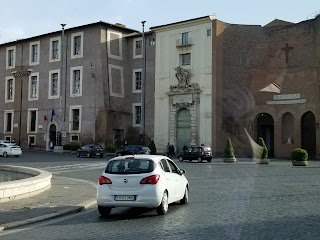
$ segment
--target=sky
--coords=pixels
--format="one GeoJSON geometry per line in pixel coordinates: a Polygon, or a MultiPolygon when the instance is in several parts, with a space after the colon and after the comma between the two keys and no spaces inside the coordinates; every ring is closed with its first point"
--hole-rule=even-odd
{"type": "Polygon", "coordinates": [[[270,0],[266,1],[252,0],[202,0],[194,1],[186,0],[182,1],[166,0],[50,0],[14,0],[6,1],[2,0],[0,4],[0,44],[3,43],[61,30],[61,23],[67,24],[65,29],[100,21],[104,21],[112,24],[117,23],[121,23],[130,28],[142,31],[141,21],[146,21],[145,26],[146,32],[151,27],[214,14],[216,18],[227,23],[258,25],[265,25],[276,18],[295,23],[313,18],[320,13],[320,0],[306,0],[302,1],[284,0],[270,0]]]}

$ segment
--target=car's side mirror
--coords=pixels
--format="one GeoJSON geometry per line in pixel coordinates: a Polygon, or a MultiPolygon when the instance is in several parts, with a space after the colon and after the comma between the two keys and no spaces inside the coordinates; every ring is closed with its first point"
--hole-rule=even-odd
{"type": "Polygon", "coordinates": [[[180,175],[182,175],[186,173],[186,171],[182,169],[180,169],[180,175]]]}

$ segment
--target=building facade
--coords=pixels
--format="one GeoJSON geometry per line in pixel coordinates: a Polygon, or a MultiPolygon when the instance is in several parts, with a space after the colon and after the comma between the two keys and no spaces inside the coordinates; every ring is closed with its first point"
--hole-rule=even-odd
{"type": "Polygon", "coordinates": [[[205,144],[211,146],[212,144],[212,97],[214,97],[212,93],[212,19],[214,18],[209,16],[151,28],[156,34],[156,40],[157,44],[156,49],[155,72],[155,122],[154,124],[155,132],[154,136],[157,147],[161,152],[165,152],[165,146],[169,143],[176,146],[177,151],[181,151],[184,146],[205,144]]]}
{"type": "MultiPolygon", "coordinates": [[[[138,32],[119,24],[114,25],[103,22],[99,22],[4,44],[0,44],[0,87],[1,91],[0,110],[0,139],[16,140],[23,148],[30,146],[48,149],[50,141],[57,145],[60,139],[58,134],[61,133],[62,144],[69,143],[77,143],[82,144],[96,142],[100,144],[121,145],[126,138],[134,143],[138,138],[140,118],[138,104],[141,98],[141,71],[142,62],[138,52],[141,51],[142,45],[136,44],[136,39],[128,36],[138,32]]],[[[147,124],[146,131],[147,138],[152,138],[150,128],[147,124]]],[[[152,77],[152,63],[148,62],[150,73],[146,74],[152,77]]],[[[148,52],[152,53],[153,45],[146,47],[148,52]]],[[[148,102],[147,108],[153,107],[148,102]]]]}
{"type": "Polygon", "coordinates": [[[289,157],[292,150],[298,147],[302,147],[308,151],[310,159],[319,158],[320,151],[319,130],[320,117],[319,113],[320,83],[319,69],[320,63],[320,16],[312,19],[295,24],[279,20],[275,20],[265,26],[260,26],[229,24],[216,20],[213,23],[215,35],[213,56],[216,73],[214,77],[217,84],[216,91],[217,122],[216,153],[222,153],[226,142],[226,137],[232,137],[237,156],[253,156],[256,148],[252,144],[252,140],[257,142],[259,137],[263,137],[269,150],[269,157],[289,157]]]}

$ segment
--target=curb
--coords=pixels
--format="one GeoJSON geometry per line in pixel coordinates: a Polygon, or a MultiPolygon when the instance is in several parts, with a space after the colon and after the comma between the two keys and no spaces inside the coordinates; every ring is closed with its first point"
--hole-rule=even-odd
{"type": "Polygon", "coordinates": [[[79,205],[80,206],[69,207],[69,209],[63,210],[53,213],[48,214],[41,216],[36,217],[25,220],[8,223],[1,225],[0,226],[0,232],[7,230],[13,229],[19,227],[44,221],[49,220],[68,215],[80,212],[93,206],[96,204],[96,199],[92,200],[89,200],[79,205]]]}

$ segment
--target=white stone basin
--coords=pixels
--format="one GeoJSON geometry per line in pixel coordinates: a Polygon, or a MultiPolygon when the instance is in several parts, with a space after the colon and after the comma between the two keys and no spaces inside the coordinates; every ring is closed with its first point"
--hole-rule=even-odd
{"type": "Polygon", "coordinates": [[[0,182],[0,203],[9,201],[19,199],[30,197],[38,194],[44,191],[49,189],[51,186],[51,182],[52,174],[46,171],[33,168],[16,166],[4,165],[0,166],[0,170],[16,173],[24,173],[29,174],[34,176],[23,179],[5,182],[0,182]]]}

